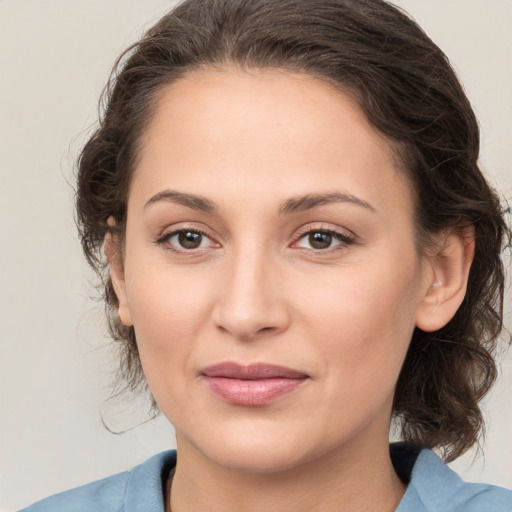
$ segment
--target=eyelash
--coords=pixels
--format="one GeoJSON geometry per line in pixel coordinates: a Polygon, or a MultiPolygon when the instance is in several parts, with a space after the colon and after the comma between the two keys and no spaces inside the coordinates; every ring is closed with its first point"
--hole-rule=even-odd
{"type": "MultiPolygon", "coordinates": [[[[355,237],[351,235],[343,234],[337,231],[327,228],[321,227],[319,228],[305,228],[297,233],[296,242],[301,240],[307,235],[314,233],[319,233],[332,236],[334,240],[336,240],[341,243],[333,248],[321,249],[317,249],[301,248],[309,253],[320,254],[330,253],[341,250],[346,250],[346,248],[355,242],[355,237]]],[[[209,239],[213,239],[210,235],[201,229],[184,227],[165,234],[156,240],[156,245],[166,245],[166,249],[177,254],[191,254],[203,252],[206,248],[186,249],[176,249],[171,246],[170,241],[173,237],[182,233],[190,233],[199,234],[209,239]]]]}
{"type": "Polygon", "coordinates": [[[166,233],[156,240],[156,245],[165,245],[166,250],[179,254],[188,254],[200,252],[204,252],[204,249],[193,249],[189,250],[185,249],[177,250],[172,247],[170,243],[170,239],[177,235],[181,233],[190,233],[199,234],[207,238],[212,239],[212,238],[209,234],[202,230],[197,228],[186,228],[186,227],[166,233]]]}
{"type": "Polygon", "coordinates": [[[342,250],[346,250],[348,246],[352,245],[355,241],[355,237],[352,235],[344,234],[329,228],[321,227],[319,228],[304,228],[297,233],[297,241],[302,240],[307,235],[314,233],[320,233],[324,235],[329,235],[340,243],[333,248],[321,249],[314,249],[302,248],[310,253],[317,254],[326,253],[330,253],[342,250]]]}

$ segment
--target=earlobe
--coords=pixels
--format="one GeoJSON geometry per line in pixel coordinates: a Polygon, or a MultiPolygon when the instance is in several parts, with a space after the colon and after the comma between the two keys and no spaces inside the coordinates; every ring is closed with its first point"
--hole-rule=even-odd
{"type": "Polygon", "coordinates": [[[440,239],[440,246],[429,259],[432,271],[423,298],[418,307],[416,318],[416,326],[425,331],[431,332],[442,328],[451,320],[460,306],[466,293],[470,268],[474,255],[475,239],[473,226],[465,228],[456,228],[445,234],[440,239]]]}
{"type": "MultiPolygon", "coordinates": [[[[114,289],[119,303],[118,312],[121,322],[128,327],[133,325],[127,299],[123,264],[119,242],[111,230],[106,234],[104,251],[109,263],[111,277],[114,289]]],[[[111,226],[113,221],[109,219],[109,226],[111,226]]]]}

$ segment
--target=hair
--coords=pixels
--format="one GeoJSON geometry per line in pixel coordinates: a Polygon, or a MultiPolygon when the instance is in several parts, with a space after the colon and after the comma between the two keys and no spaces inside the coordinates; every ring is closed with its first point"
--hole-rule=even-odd
{"type": "Polygon", "coordinates": [[[504,267],[501,254],[510,234],[499,199],[478,168],[479,130],[473,110],[446,56],[405,12],[381,0],[185,0],[162,18],[118,58],[104,92],[99,127],[84,146],[78,160],[77,222],[85,256],[102,280],[111,336],[121,345],[120,373],[128,389],[135,390],[145,386],[134,329],[122,326],[117,313],[118,303],[102,248],[109,230],[122,241],[126,223],[127,201],[132,175],[137,163],[141,138],[154,112],[158,96],[168,85],[194,70],[222,68],[233,64],[243,69],[277,69],[309,75],[325,81],[353,98],[377,130],[389,140],[415,194],[416,223],[420,247],[425,247],[433,235],[443,230],[473,226],[475,234],[475,253],[464,302],[450,322],[437,332],[424,332],[416,327],[396,388],[393,409],[403,440],[438,449],[446,460],[453,460],[477,443],[485,425],[479,403],[496,379],[495,347],[503,328],[504,267]],[[115,226],[107,226],[110,216],[115,220],[115,226]]]}

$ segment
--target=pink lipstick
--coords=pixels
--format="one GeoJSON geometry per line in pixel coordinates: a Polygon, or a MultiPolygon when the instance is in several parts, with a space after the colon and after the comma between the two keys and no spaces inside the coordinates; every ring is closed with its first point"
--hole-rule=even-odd
{"type": "Polygon", "coordinates": [[[218,397],[231,404],[245,406],[257,406],[269,404],[281,396],[294,391],[310,377],[306,374],[290,368],[264,363],[258,363],[245,366],[232,362],[225,362],[203,369],[201,372],[210,390],[218,397]]]}

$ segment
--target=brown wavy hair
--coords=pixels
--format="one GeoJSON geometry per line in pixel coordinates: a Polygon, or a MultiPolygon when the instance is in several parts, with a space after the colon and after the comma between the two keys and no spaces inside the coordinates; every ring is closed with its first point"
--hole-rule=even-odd
{"type": "Polygon", "coordinates": [[[479,130],[473,110],[446,56],[406,13],[381,0],[184,0],[119,57],[104,93],[99,126],[85,145],[78,160],[77,221],[85,255],[102,280],[111,334],[122,348],[120,372],[128,389],[135,390],[145,386],[133,328],[122,326],[117,315],[118,304],[102,249],[111,215],[116,220],[115,234],[122,240],[126,222],[126,209],[131,177],[136,165],[141,137],[153,114],[157,96],[164,88],[190,71],[234,64],[243,69],[275,68],[308,74],[333,85],[355,99],[371,123],[388,138],[416,193],[416,223],[420,248],[428,244],[429,236],[447,228],[474,225],[476,247],[465,300],[451,321],[443,328],[433,333],[415,330],[396,388],[393,409],[404,439],[429,447],[438,447],[446,460],[453,460],[477,442],[484,425],[479,403],[497,377],[494,355],[497,340],[503,328],[504,267],[501,254],[509,233],[500,201],[478,168],[479,130]]]}

